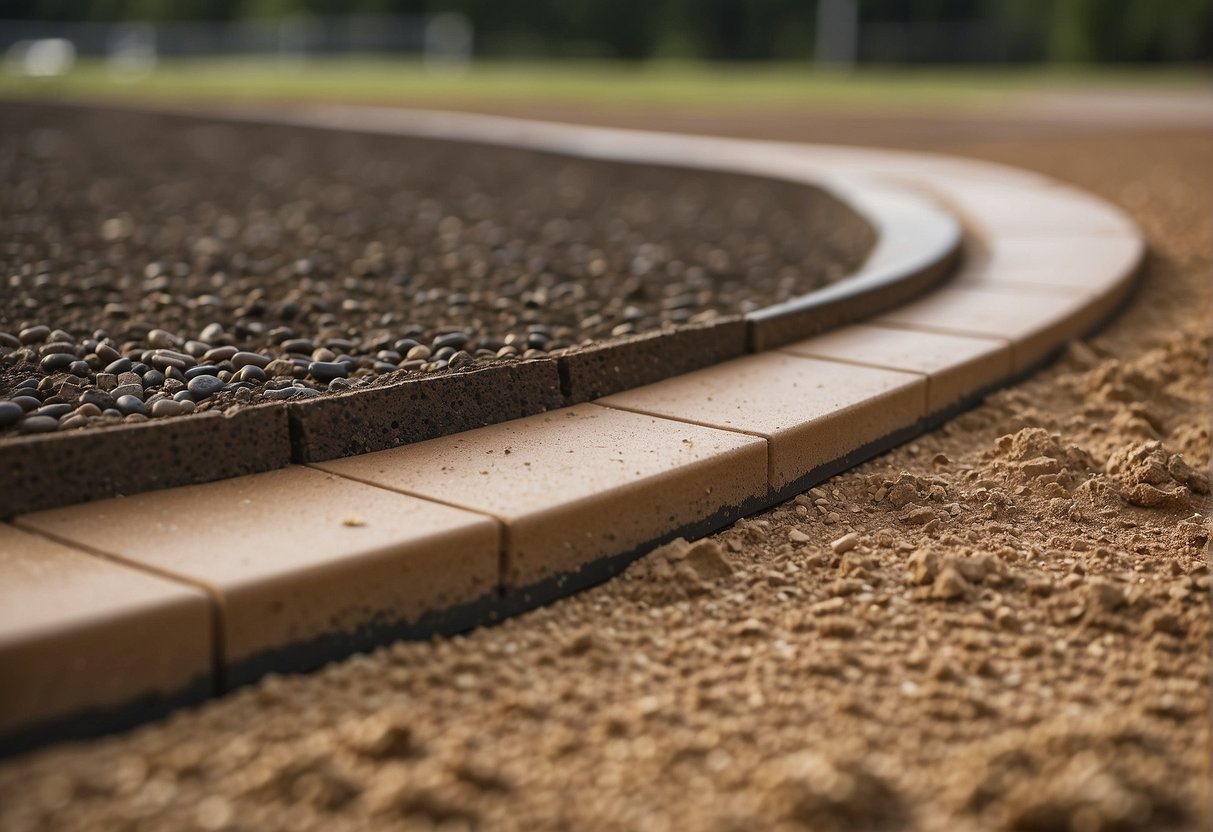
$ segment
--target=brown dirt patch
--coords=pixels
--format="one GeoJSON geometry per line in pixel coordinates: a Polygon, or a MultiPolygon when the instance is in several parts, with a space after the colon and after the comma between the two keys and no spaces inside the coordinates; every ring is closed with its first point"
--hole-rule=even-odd
{"type": "Polygon", "coordinates": [[[1154,252],[1142,290],[1112,327],[1043,372],[929,435],[688,549],[677,545],[638,563],[620,579],[493,628],[430,644],[399,644],[302,678],[273,678],[209,706],[118,738],[44,752],[0,767],[0,826],[9,829],[265,829],[464,828],[1086,830],[1210,828],[1208,539],[1210,182],[1213,148],[1202,135],[1086,136],[952,148],[1041,170],[1099,192],[1129,209],[1145,227],[1154,252]]]}

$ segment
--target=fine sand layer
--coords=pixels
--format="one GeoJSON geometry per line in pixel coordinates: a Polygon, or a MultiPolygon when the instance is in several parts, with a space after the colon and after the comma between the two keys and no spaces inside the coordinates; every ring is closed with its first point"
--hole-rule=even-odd
{"type": "Polygon", "coordinates": [[[1208,195],[1213,148],[1201,134],[1041,137],[1017,144],[951,147],[1068,179],[1124,206],[1144,228],[1153,252],[1139,294],[1102,336],[1072,346],[1058,363],[932,433],[691,547],[674,544],[638,562],[619,579],[515,619],[456,639],[395,645],[303,677],[271,678],[207,706],[123,736],[48,750],[0,766],[0,827],[7,829],[463,829],[1023,829],[1065,832],[1210,828],[1208,534],[1210,225],[1208,195]]]}
{"type": "Polygon", "coordinates": [[[704,324],[803,295],[855,271],[872,244],[874,231],[845,205],[817,188],[755,177],[623,164],[470,144],[227,122],[115,110],[7,104],[0,108],[0,265],[6,284],[0,299],[0,436],[87,428],[290,399],[558,353],[567,348],[688,324],[704,324]]]}

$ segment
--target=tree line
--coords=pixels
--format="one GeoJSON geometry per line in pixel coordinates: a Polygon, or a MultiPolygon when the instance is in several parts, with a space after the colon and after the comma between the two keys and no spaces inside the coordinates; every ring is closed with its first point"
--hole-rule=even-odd
{"type": "MultiPolygon", "coordinates": [[[[668,57],[720,60],[811,60],[815,42],[817,0],[6,0],[0,7],[0,18],[55,20],[195,20],[228,21],[299,14],[426,14],[457,12],[469,19],[476,33],[476,54],[501,57],[581,57],[637,60],[668,57]]],[[[981,43],[950,50],[948,40],[993,36],[999,47],[988,51],[991,59],[1072,62],[1207,62],[1213,59],[1213,4],[1208,0],[857,0],[862,31],[923,40],[927,59],[982,55],[981,43]],[[938,41],[926,38],[932,23],[946,35],[938,41]]],[[[923,60],[923,50],[881,51],[875,38],[871,47],[859,55],[874,60],[912,54],[923,60]]]]}

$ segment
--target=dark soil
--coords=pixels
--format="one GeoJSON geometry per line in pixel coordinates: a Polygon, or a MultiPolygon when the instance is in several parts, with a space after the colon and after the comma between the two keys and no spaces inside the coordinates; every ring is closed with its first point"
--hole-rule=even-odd
{"type": "Polygon", "coordinates": [[[814,188],[752,177],[610,163],[467,144],[217,122],[162,115],[10,103],[0,108],[0,261],[6,284],[0,296],[0,400],[25,395],[23,411],[0,412],[0,432],[66,429],[358,387],[378,378],[459,369],[740,313],[798,296],[844,276],[860,263],[874,240],[871,229],[842,204],[814,188]],[[213,376],[223,383],[186,383],[197,375],[213,376]]]}

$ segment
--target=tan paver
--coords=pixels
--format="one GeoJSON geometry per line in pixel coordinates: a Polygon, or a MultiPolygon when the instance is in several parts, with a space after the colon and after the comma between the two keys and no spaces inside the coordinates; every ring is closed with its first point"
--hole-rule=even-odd
{"type": "Polygon", "coordinates": [[[1005,290],[948,287],[875,319],[874,323],[929,331],[978,337],[991,336],[1006,338],[1012,342],[1013,371],[1017,373],[1028,369],[1071,339],[1081,336],[1098,322],[1107,305],[1102,298],[1098,300],[1046,288],[1005,290]]]}
{"type": "Polygon", "coordinates": [[[599,400],[602,404],[705,425],[761,435],[770,441],[769,478],[772,488],[780,490],[823,465],[835,461],[868,444],[915,425],[926,413],[926,378],[921,375],[777,353],[765,353],[740,359],[599,400]]]}
{"type": "Polygon", "coordinates": [[[15,733],[82,712],[121,708],[156,697],[201,696],[210,694],[212,679],[212,606],[204,591],[76,550],[6,524],[0,524],[0,735],[15,733]]]}
{"type": "Polygon", "coordinates": [[[504,579],[508,587],[523,587],[576,571],[602,558],[626,554],[662,536],[766,498],[766,443],[758,438],[585,404],[392,450],[316,464],[319,468],[363,481],[492,513],[506,523],[504,579]]]}
{"type": "Polygon", "coordinates": [[[937,413],[1008,377],[1011,372],[1011,349],[1008,341],[1000,338],[981,338],[933,333],[869,325],[854,325],[787,346],[784,351],[798,355],[842,361],[868,366],[924,374],[927,378],[927,413],[937,413]]]}
{"type": "Polygon", "coordinates": [[[1027,233],[1043,236],[1137,236],[1136,226],[1121,211],[1109,203],[1075,188],[1060,184],[1040,186],[1027,184],[1018,186],[1009,183],[972,181],[966,178],[939,178],[923,183],[939,194],[945,202],[959,213],[969,227],[983,239],[1027,233]]]}
{"type": "Polygon", "coordinates": [[[1139,267],[1145,252],[1144,242],[1137,236],[1116,235],[1052,237],[1000,235],[972,247],[966,252],[964,267],[952,278],[954,285],[975,288],[1013,289],[1022,287],[1030,291],[1045,287],[1069,290],[1077,294],[1098,294],[1112,291],[1131,278],[1139,267]]]}
{"type": "MultiPolygon", "coordinates": [[[[280,471],[36,513],[17,518],[16,523],[208,586],[220,603],[224,660],[230,669],[283,648],[308,644],[309,640],[351,636],[363,628],[413,622],[423,614],[473,602],[495,592],[498,581],[499,530],[493,519],[344,479],[306,467],[294,466],[280,471]]],[[[280,670],[315,663],[306,656],[281,666],[280,670]]],[[[278,666],[271,659],[263,670],[278,666]]]]}

